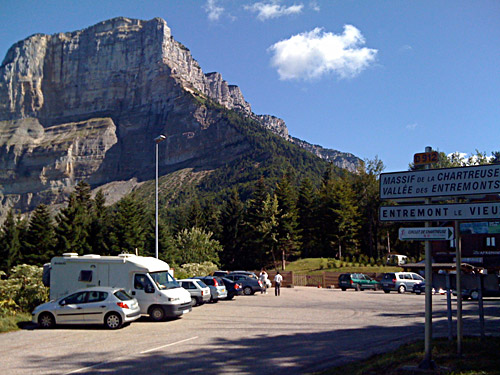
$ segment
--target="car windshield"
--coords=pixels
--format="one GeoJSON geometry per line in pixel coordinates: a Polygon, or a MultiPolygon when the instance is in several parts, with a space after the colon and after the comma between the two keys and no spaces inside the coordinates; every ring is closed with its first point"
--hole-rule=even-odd
{"type": "Polygon", "coordinates": [[[173,276],[167,271],[163,271],[159,272],[154,272],[150,273],[150,275],[153,280],[157,285],[159,289],[171,289],[180,287],[180,286],[173,276]]]}

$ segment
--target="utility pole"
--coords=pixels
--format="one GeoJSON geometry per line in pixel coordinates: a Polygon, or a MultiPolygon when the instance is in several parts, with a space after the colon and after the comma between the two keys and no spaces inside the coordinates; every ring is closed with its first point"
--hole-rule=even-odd
{"type": "Polygon", "coordinates": [[[156,164],[155,183],[155,255],[158,260],[159,256],[159,245],[158,236],[159,238],[158,229],[159,226],[158,221],[158,208],[159,204],[158,199],[158,158],[158,144],[166,139],[166,135],[160,135],[154,139],[155,145],[156,164]]]}

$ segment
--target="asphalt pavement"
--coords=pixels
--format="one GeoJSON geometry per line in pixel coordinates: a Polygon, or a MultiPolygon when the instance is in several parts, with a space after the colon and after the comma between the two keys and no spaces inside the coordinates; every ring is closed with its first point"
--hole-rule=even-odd
{"type": "MultiPolygon", "coordinates": [[[[424,338],[424,295],[385,293],[381,291],[342,291],[334,289],[296,287],[282,289],[280,297],[274,296],[272,288],[268,294],[257,294],[253,296],[239,296],[231,301],[222,301],[197,307],[180,319],[155,323],[143,318],[119,330],[110,331],[100,327],[78,326],[58,327],[50,330],[28,329],[0,335],[0,353],[2,373],[12,375],[23,374],[199,374],[305,374],[391,350],[404,343],[424,338]]],[[[433,336],[447,336],[446,297],[436,294],[433,298],[433,336]]],[[[500,333],[500,299],[485,300],[486,334],[500,333]]],[[[464,334],[480,334],[476,302],[464,301],[464,334]]]]}

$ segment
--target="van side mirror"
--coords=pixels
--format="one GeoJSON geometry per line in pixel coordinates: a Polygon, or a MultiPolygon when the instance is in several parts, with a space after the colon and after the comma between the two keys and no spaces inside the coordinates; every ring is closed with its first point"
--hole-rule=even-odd
{"type": "Polygon", "coordinates": [[[155,291],[153,285],[149,284],[147,284],[145,288],[145,293],[154,293],[155,291]]]}

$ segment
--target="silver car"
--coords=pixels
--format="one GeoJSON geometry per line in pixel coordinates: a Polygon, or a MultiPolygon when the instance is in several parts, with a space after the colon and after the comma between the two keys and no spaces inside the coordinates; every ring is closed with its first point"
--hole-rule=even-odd
{"type": "Polygon", "coordinates": [[[192,306],[196,306],[201,305],[210,300],[211,296],[210,288],[200,279],[183,279],[181,280],[177,280],[178,283],[191,294],[192,306]]]}
{"type": "Polygon", "coordinates": [[[381,286],[385,293],[389,293],[391,291],[398,291],[398,293],[404,293],[407,291],[412,291],[414,285],[424,282],[424,278],[416,273],[410,272],[393,272],[391,273],[385,273],[380,283],[381,286]]]}
{"type": "Polygon", "coordinates": [[[124,290],[120,288],[102,287],[92,287],[78,290],[59,299],[42,304],[36,307],[32,314],[32,319],[33,323],[37,324],[42,328],[51,328],[58,324],[102,324],[111,329],[119,329],[123,324],[131,322],[141,317],[139,304],[136,299],[132,297],[124,290]]]}
{"type": "Polygon", "coordinates": [[[216,303],[220,299],[225,299],[227,296],[227,291],[223,282],[220,278],[213,276],[206,276],[204,277],[194,277],[194,279],[199,279],[203,281],[210,289],[210,302],[216,303]]]}

